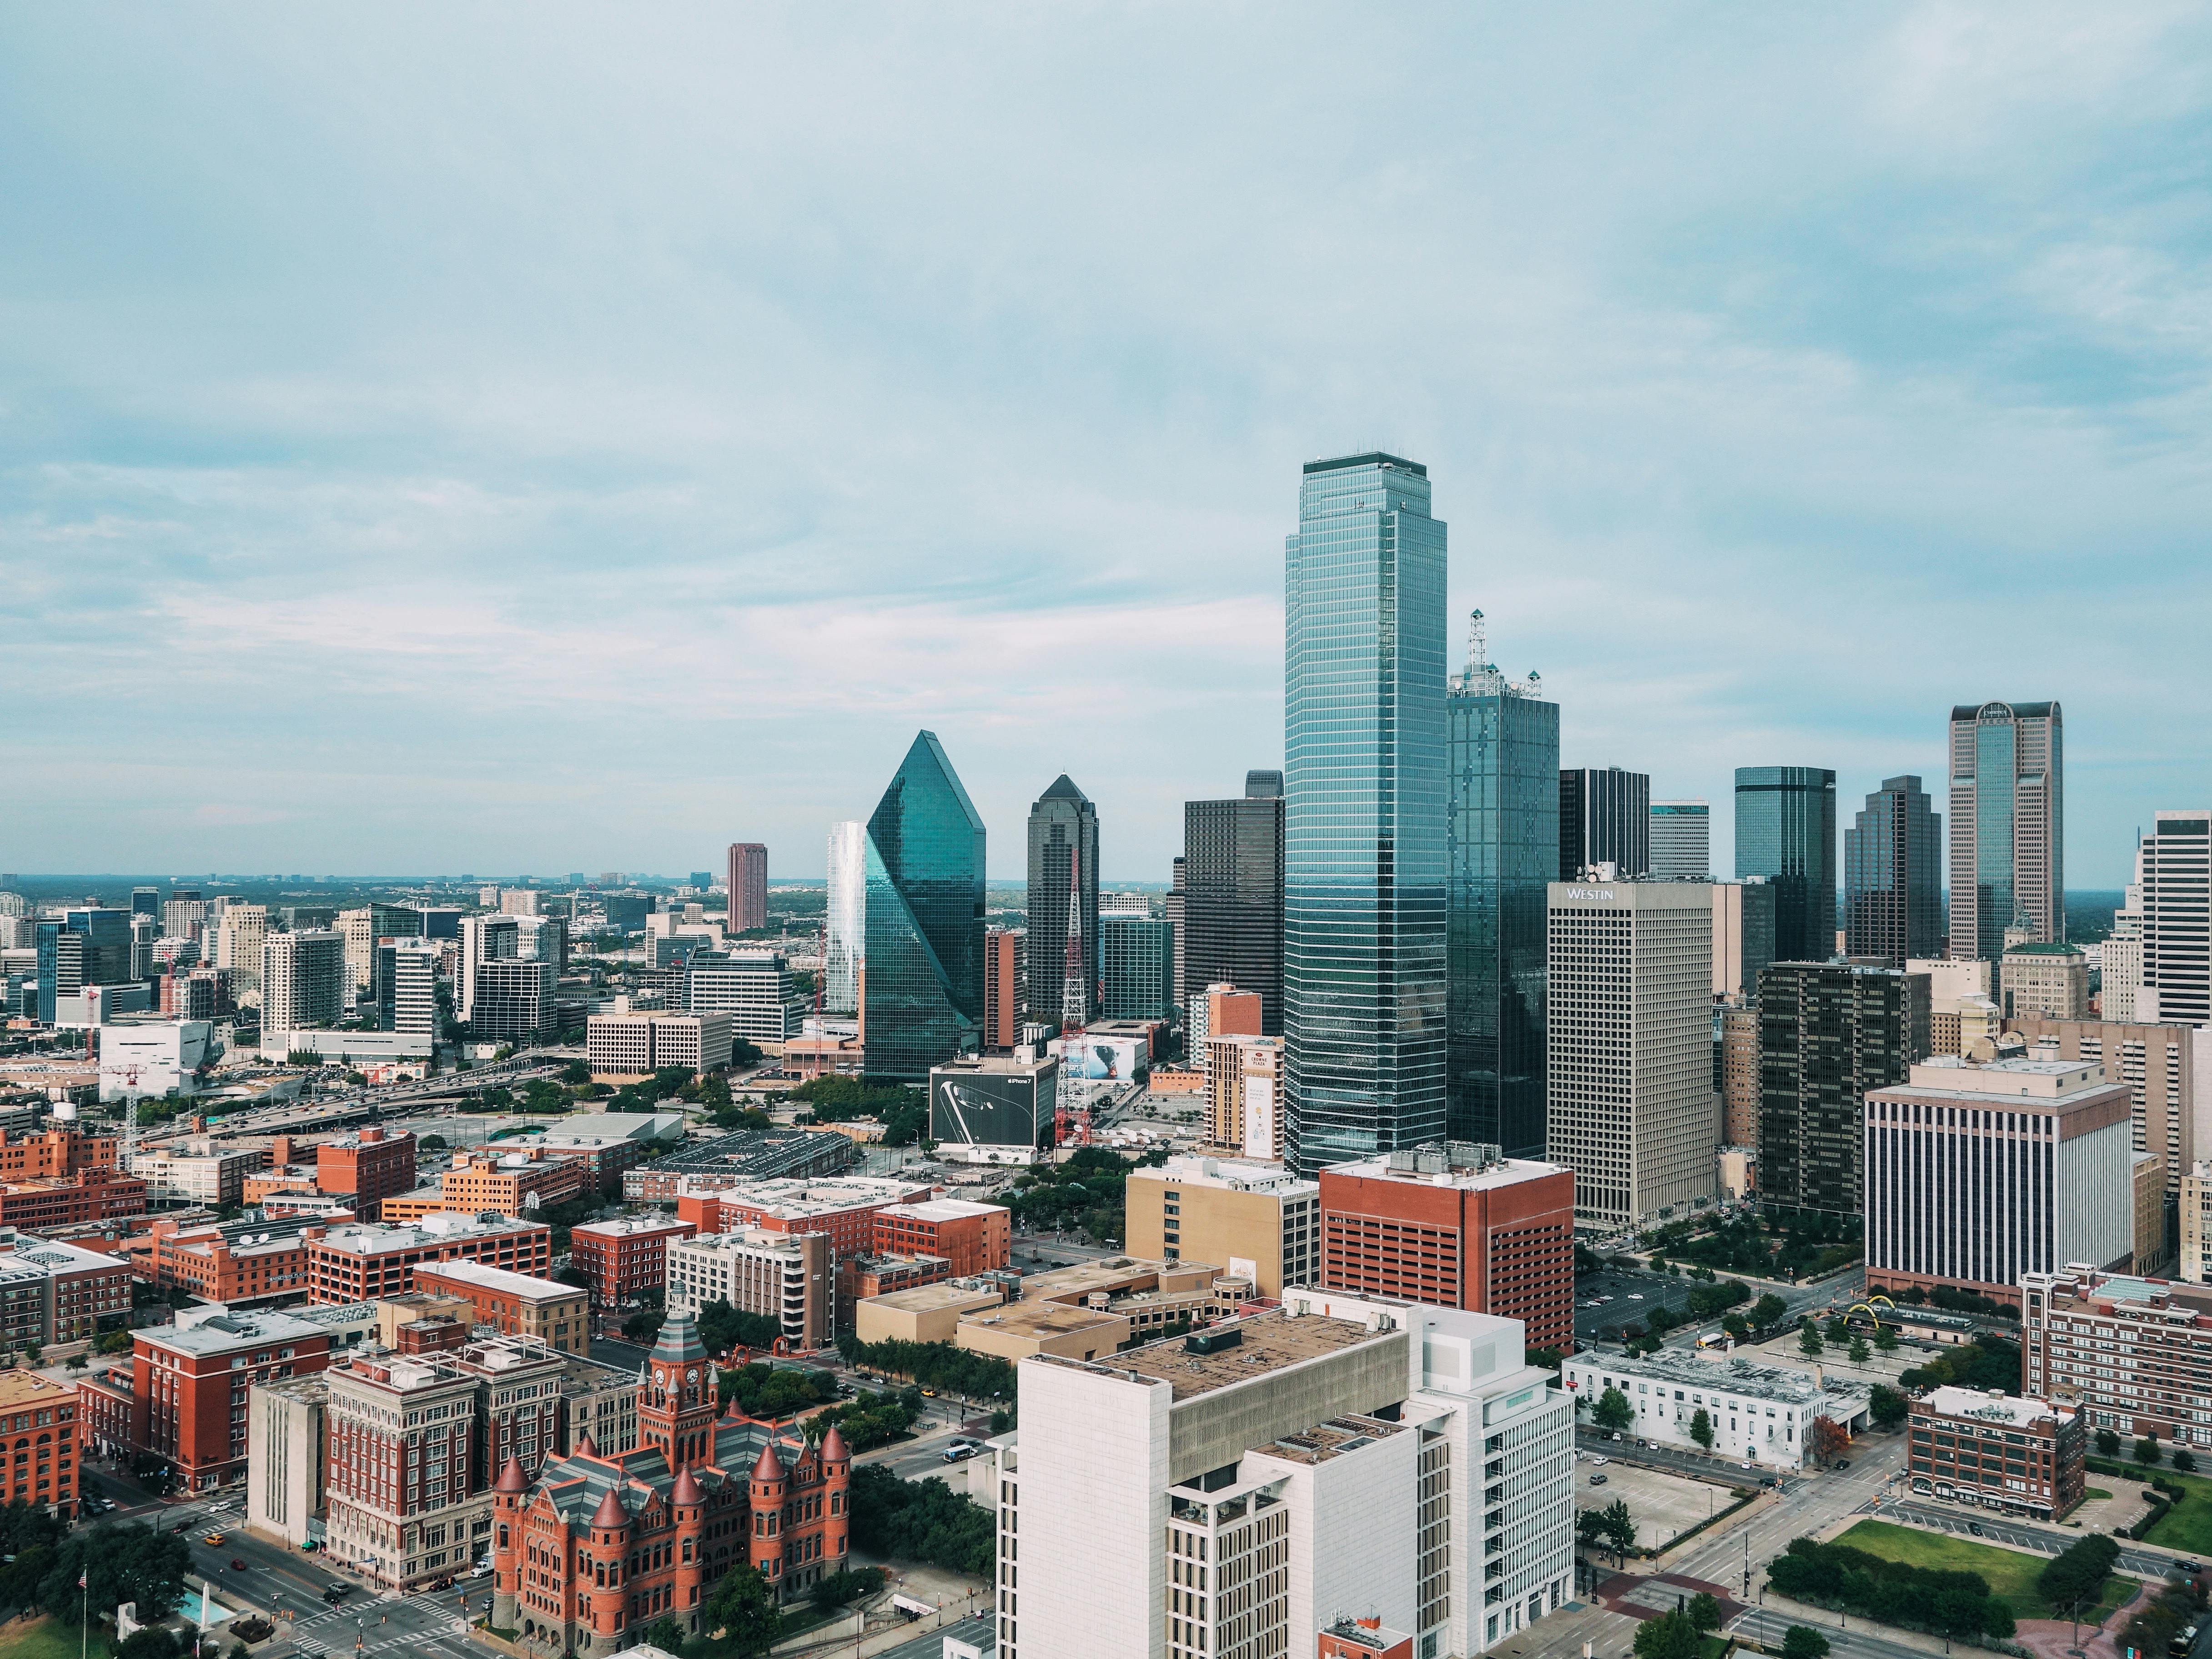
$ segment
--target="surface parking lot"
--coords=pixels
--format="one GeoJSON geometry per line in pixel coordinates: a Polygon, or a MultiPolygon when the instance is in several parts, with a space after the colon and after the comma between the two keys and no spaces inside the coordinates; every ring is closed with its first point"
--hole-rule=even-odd
{"type": "Polygon", "coordinates": [[[1658,1548],[1735,1501],[1733,1488],[1654,1469],[1612,1462],[1600,1468],[1585,1455],[1576,1462],[1576,1502],[1578,1510],[1603,1509],[1617,1498],[1624,1500],[1638,1527],[1638,1547],[1658,1548]],[[1604,1485],[1591,1486],[1593,1474],[1607,1477],[1604,1485]]]}
{"type": "Polygon", "coordinates": [[[1607,1269],[1576,1280],[1575,1330],[1577,1339],[1585,1345],[1596,1340],[1619,1340],[1623,1326],[1642,1322],[1652,1310],[1663,1306],[1686,1312],[1692,1281],[1671,1276],[1607,1269]],[[1612,1299],[1594,1309],[1587,1304],[1609,1296],[1612,1299]]]}

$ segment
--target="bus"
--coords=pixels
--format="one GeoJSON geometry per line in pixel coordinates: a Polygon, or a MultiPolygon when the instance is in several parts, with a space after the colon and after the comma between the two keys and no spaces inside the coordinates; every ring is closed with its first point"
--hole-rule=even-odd
{"type": "Polygon", "coordinates": [[[2199,1632],[2198,1626],[2191,1625],[2178,1632],[2170,1640],[2169,1653],[2174,1659],[2186,1659],[2194,1645],[2199,1632]]]}
{"type": "Polygon", "coordinates": [[[1700,1336],[1697,1339],[1696,1346],[1699,1349],[1717,1348],[1725,1349],[1728,1346],[1728,1339],[1724,1332],[1717,1330],[1700,1336]]]}

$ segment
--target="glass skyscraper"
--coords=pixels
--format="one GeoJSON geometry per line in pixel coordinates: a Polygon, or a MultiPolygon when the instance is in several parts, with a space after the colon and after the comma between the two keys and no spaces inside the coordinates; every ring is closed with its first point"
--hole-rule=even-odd
{"type": "Polygon", "coordinates": [[[2057,702],[1954,706],[1949,723],[1951,782],[1949,955],[1995,961],[2002,956],[2004,930],[2024,917],[2033,943],[2063,942],[2065,927],[2063,862],[2063,714],[2057,702]]]}
{"type": "Polygon", "coordinates": [[[1557,880],[1573,881],[1584,867],[1612,863],[1621,878],[1640,877],[1650,872],[1650,777],[1616,768],[1587,768],[1559,771],[1557,775],[1559,852],[1557,880]]]}
{"type": "Polygon", "coordinates": [[[85,908],[65,911],[61,921],[39,921],[33,935],[38,975],[38,1017],[42,1024],[52,1024],[55,1018],[57,997],[78,994],[84,987],[126,983],[132,978],[133,954],[130,911],[108,908],[85,908]]]}
{"type": "Polygon", "coordinates": [[[1547,897],[1560,860],[1559,708],[1539,696],[1540,683],[1511,684],[1496,666],[1471,656],[1465,672],[1451,680],[1446,702],[1449,800],[1448,822],[1449,1124],[1452,1139],[1502,1145],[1509,1157],[1541,1157],[1546,1145],[1547,897]]]}
{"type": "Polygon", "coordinates": [[[1836,954],[1837,903],[1835,773],[1825,769],[1791,767],[1744,767],[1735,771],[1735,871],[1738,877],[1761,876],[1776,889],[1774,959],[1778,962],[1827,962],[1836,954]]]}
{"type": "Polygon", "coordinates": [[[1901,969],[1908,960],[1936,957],[1941,938],[1941,817],[1934,813],[1919,777],[1909,775],[1887,779],[1872,793],[1844,837],[1846,954],[1901,969]]]}
{"type": "Polygon", "coordinates": [[[1445,525],[1430,516],[1431,488],[1425,466],[1382,453],[1308,463],[1301,483],[1298,531],[1286,539],[1285,1046],[1283,1071],[1287,1158],[1300,1171],[1441,1139],[1446,1132],[1445,525]]]}
{"type": "Polygon", "coordinates": [[[1096,806],[1064,773],[1034,802],[1027,822],[1027,897],[1026,1008],[1029,1019],[1060,1030],[1065,1024],[1085,1025],[1098,1015],[1099,886],[1098,824],[1096,806]],[[1079,947],[1075,987],[1067,985],[1071,889],[1078,905],[1079,947]],[[1071,858],[1079,854],[1079,866],[1071,872],[1071,858]]]}
{"type": "Polygon", "coordinates": [[[860,821],[844,821],[831,825],[827,847],[825,949],[821,1006],[826,1015],[851,1016],[858,1012],[860,973],[866,953],[865,919],[867,876],[866,825],[860,821]]]}
{"type": "Polygon", "coordinates": [[[985,827],[934,733],[923,730],[916,738],[868,823],[866,834],[863,1002],[865,1070],[870,1079],[925,1084],[931,1066],[978,1048],[984,1009],[985,827]]]}
{"type": "Polygon", "coordinates": [[[1212,983],[1231,983],[1261,997],[1261,1033],[1282,1035],[1285,801],[1280,771],[1248,771],[1243,797],[1186,802],[1181,957],[1186,991],[1196,997],[1212,983]]]}

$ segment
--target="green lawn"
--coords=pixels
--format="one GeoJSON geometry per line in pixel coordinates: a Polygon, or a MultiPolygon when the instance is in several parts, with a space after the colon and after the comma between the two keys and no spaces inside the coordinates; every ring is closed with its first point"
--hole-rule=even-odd
{"type": "MultiPolygon", "coordinates": [[[[0,1659],[80,1659],[80,1629],[76,1620],[63,1621],[49,1616],[29,1620],[14,1620],[0,1626],[0,1659]]],[[[89,1627],[88,1659],[108,1659],[110,1646],[97,1620],[89,1627]]]]}
{"type": "Polygon", "coordinates": [[[2212,1479],[2161,1469],[2154,1471],[2163,1481],[2182,1487],[2185,1495],[2148,1533],[2146,1541],[2171,1549],[2194,1553],[2212,1552],[2212,1479]]]}
{"type": "MultiPolygon", "coordinates": [[[[2021,1553],[1966,1539],[1869,1520],[1850,1528],[1835,1541],[1880,1557],[1934,1570],[1972,1571],[1984,1578],[1993,1595],[2004,1599],[2017,1619],[2052,1619],[2059,1617],[2038,1591],[2035,1581],[2051,1558],[2021,1553]]],[[[2084,1626],[2100,1623],[2137,1590],[2136,1581],[2116,1574],[2108,1578],[2097,1607],[2082,1613],[2084,1626]]]]}

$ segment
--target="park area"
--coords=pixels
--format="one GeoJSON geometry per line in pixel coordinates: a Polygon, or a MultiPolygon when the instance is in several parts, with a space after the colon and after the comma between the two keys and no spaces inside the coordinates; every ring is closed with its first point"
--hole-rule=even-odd
{"type": "Polygon", "coordinates": [[[2173,1499],[2172,1507],[2143,1534],[2144,1542],[2191,1554],[2212,1553],[2212,1479],[2155,1466],[2137,1466],[2093,1457],[2088,1462],[2094,1474],[2108,1474],[2123,1479],[2154,1482],[2167,1498],[2173,1499]]]}
{"type": "MultiPolygon", "coordinates": [[[[1992,1598],[2007,1603],[2016,1620],[2056,1620],[2065,1616],[2053,1608],[2038,1588],[2037,1581],[2051,1559],[1877,1521],[1863,1521],[1834,1540],[1871,1555],[1932,1571],[1972,1572],[1985,1581],[1992,1598]]],[[[2107,1577],[2094,1607],[2084,1607],[2081,1621],[2086,1628],[2100,1623],[2132,1595],[2138,1588],[2133,1580],[2115,1573],[2107,1577]]]]}

